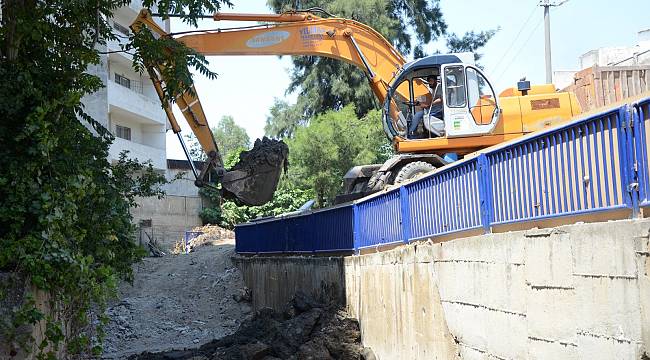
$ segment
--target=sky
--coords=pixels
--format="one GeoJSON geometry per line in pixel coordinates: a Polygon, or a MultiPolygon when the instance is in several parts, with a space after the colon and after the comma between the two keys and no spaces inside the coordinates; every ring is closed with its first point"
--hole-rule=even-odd
{"type": "MultiPolygon", "coordinates": [[[[480,52],[484,55],[480,62],[497,93],[513,85],[524,76],[534,84],[545,83],[543,11],[538,0],[441,0],[440,3],[449,32],[460,34],[470,30],[478,31],[501,28],[480,52]]],[[[217,80],[209,80],[197,74],[195,78],[195,84],[210,123],[215,125],[225,115],[232,115],[235,122],[246,130],[252,140],[264,136],[264,127],[269,110],[275,98],[284,99],[290,103],[295,102],[296,94],[285,94],[289,81],[290,58],[273,56],[223,56],[208,58],[211,70],[218,74],[217,80]]],[[[650,29],[650,0],[570,0],[559,7],[553,8],[550,13],[553,70],[578,70],[578,58],[588,51],[602,47],[631,46],[637,44],[637,31],[650,29]]],[[[234,7],[222,12],[261,13],[271,13],[264,0],[232,0],[234,7]]],[[[185,158],[175,135],[169,130],[167,136],[167,156],[171,159],[185,158]]],[[[171,32],[189,30],[188,26],[174,19],[171,24],[171,32]]],[[[199,21],[199,28],[226,27],[210,20],[199,21]]],[[[445,52],[445,45],[443,40],[430,44],[429,49],[445,52]]],[[[228,22],[227,27],[241,26],[248,23],[228,22]]],[[[182,124],[183,134],[191,133],[189,126],[182,124]]],[[[177,118],[182,118],[177,111],[177,118]]]]}

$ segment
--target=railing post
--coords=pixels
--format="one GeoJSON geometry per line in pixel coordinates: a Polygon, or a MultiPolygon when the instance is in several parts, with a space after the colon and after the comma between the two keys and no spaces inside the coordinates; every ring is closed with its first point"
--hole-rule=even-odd
{"type": "Polygon", "coordinates": [[[399,190],[399,194],[401,215],[401,224],[403,240],[404,243],[408,243],[411,236],[411,219],[410,210],[408,189],[404,186],[400,186],[399,190]]]}
{"type": "Polygon", "coordinates": [[[637,166],[638,193],[639,199],[639,206],[641,206],[648,201],[649,180],[648,177],[648,153],[647,140],[645,130],[645,117],[650,114],[645,114],[642,103],[636,103],[633,109],[634,122],[635,144],[636,154],[635,159],[637,166]]]}
{"type": "Polygon", "coordinates": [[[486,233],[491,233],[491,223],[493,219],[492,185],[492,181],[491,176],[489,160],[485,154],[480,154],[477,159],[479,198],[480,203],[481,221],[483,227],[486,233]]]}
{"type": "Polygon", "coordinates": [[[358,206],[355,202],[355,204],[353,204],[353,242],[354,254],[359,254],[360,240],[360,219],[358,206]]]}
{"type": "Polygon", "coordinates": [[[632,210],[632,217],[637,217],[639,213],[638,197],[638,193],[636,192],[638,184],[636,181],[636,170],[634,164],[634,157],[635,153],[632,122],[628,105],[624,105],[619,110],[619,115],[621,126],[622,136],[619,137],[619,141],[623,143],[619,146],[624,150],[620,156],[621,160],[622,173],[624,186],[623,188],[624,194],[628,194],[625,199],[626,203],[632,210]]]}

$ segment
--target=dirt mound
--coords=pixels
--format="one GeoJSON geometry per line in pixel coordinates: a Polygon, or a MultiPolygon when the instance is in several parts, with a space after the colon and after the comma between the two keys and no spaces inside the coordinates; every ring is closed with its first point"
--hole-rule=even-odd
{"type": "Polygon", "coordinates": [[[202,234],[189,240],[186,245],[184,237],[177,241],[172,251],[175,254],[188,253],[193,251],[200,246],[209,245],[218,245],[227,242],[233,242],[235,237],[232,230],[225,229],[215,225],[209,225],[195,227],[190,231],[195,232],[201,232],[202,234]]]}
{"type": "Polygon", "coordinates": [[[220,339],[209,342],[198,348],[172,351],[160,353],[147,353],[131,356],[129,360],[179,360],[183,359],[202,360],[253,360],[296,359],[361,359],[370,360],[375,358],[371,350],[361,345],[359,323],[348,315],[333,303],[327,304],[313,299],[299,292],[281,313],[267,308],[256,312],[253,317],[244,321],[236,332],[220,339]]]}
{"type": "Polygon", "coordinates": [[[223,188],[223,193],[224,197],[240,201],[248,205],[261,205],[271,200],[276,188],[283,168],[286,170],[288,154],[288,147],[282,140],[275,140],[264,137],[265,138],[256,140],[252,149],[241,153],[239,162],[231,169],[226,173],[221,181],[223,188]]]}
{"type": "Polygon", "coordinates": [[[262,172],[267,167],[278,168],[287,166],[288,146],[281,140],[275,140],[264,137],[261,139],[256,139],[253,148],[250,150],[241,152],[239,156],[240,160],[231,170],[258,170],[261,168],[262,172]]]}

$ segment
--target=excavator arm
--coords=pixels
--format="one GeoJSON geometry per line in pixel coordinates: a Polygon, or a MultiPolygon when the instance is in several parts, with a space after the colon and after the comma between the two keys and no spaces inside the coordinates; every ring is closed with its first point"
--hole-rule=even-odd
{"type": "MultiPolygon", "coordinates": [[[[222,192],[225,197],[232,198],[249,205],[261,205],[271,200],[277,186],[282,169],[286,164],[288,153],[288,147],[283,142],[266,138],[256,141],[252,150],[243,152],[240,156],[240,161],[229,171],[225,170],[220,152],[211,130],[196,90],[193,84],[185,91],[176,97],[175,101],[179,108],[181,113],[197,139],[202,149],[207,156],[207,160],[199,173],[183,140],[180,126],[164,93],[165,80],[164,75],[164,64],[157,64],[144,58],[144,65],[162,104],[164,110],[173,132],[177,135],[195,178],[195,183],[198,187],[207,186],[212,186],[211,175],[217,176],[215,181],[222,184],[222,192]]],[[[170,36],[154,22],[149,11],[144,8],[130,27],[136,33],[144,26],[148,27],[157,36],[170,36]]]]}
{"type": "MultiPolygon", "coordinates": [[[[355,65],[363,71],[373,92],[381,104],[386,99],[390,82],[398,75],[407,60],[380,34],[370,27],[353,20],[341,18],[321,18],[309,12],[290,12],[279,14],[229,14],[217,13],[211,17],[216,21],[255,21],[255,25],[245,27],[192,31],[174,34],[168,34],[154,22],[150,11],[144,8],[131,26],[135,33],[144,25],[157,36],[170,37],[204,55],[285,55],[318,56],[333,58],[355,65]]],[[[288,152],[285,144],[266,139],[257,143],[251,152],[242,154],[241,161],[229,173],[224,170],[219,150],[208,124],[196,91],[192,85],[192,91],[185,91],[175,99],[183,115],[208,157],[208,166],[204,166],[200,174],[193,168],[198,187],[207,184],[206,178],[211,172],[215,173],[226,194],[231,195],[248,204],[261,204],[270,200],[278,182],[280,173],[288,152]]],[[[164,96],[163,65],[144,62],[173,130],[176,133],[191,164],[191,158],[179,133],[180,128],[164,96]]],[[[408,99],[410,94],[404,93],[401,97],[408,99]]],[[[420,86],[422,92],[427,90],[424,86],[420,86]]]]}

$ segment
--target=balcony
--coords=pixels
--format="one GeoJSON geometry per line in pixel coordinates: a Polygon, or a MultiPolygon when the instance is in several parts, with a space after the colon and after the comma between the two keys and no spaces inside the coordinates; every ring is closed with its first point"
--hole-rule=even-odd
{"type": "Polygon", "coordinates": [[[129,151],[127,157],[135,159],[141,162],[151,160],[155,169],[160,170],[166,169],[166,154],[165,150],[141,144],[131,141],[116,137],[109,150],[109,161],[117,161],[121,152],[125,150],[129,151]]]}
{"type": "Polygon", "coordinates": [[[160,101],[149,97],[142,94],[143,88],[142,83],[131,80],[120,84],[116,83],[114,79],[110,79],[107,84],[108,94],[109,112],[117,108],[127,113],[139,123],[152,125],[156,124],[161,125],[166,125],[166,116],[161,107],[160,101]],[[130,88],[125,85],[129,84],[130,88]]]}

